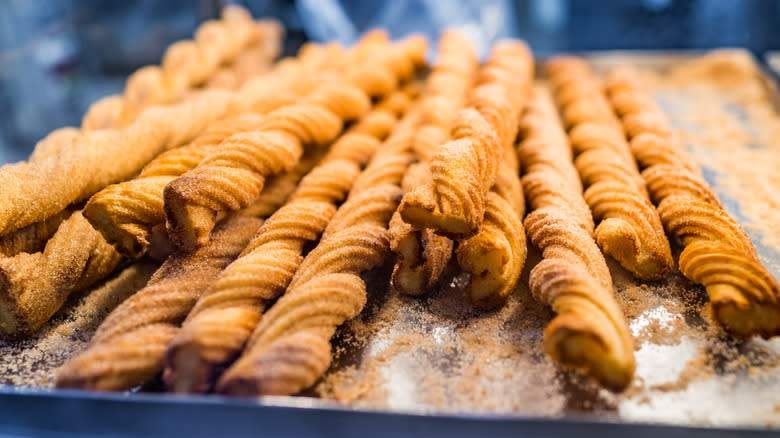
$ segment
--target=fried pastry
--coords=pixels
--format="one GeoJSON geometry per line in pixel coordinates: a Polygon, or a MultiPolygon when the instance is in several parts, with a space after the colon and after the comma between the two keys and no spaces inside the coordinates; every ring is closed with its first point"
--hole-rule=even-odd
{"type": "Polygon", "coordinates": [[[179,325],[205,288],[214,280],[222,269],[239,254],[263,221],[244,215],[231,218],[216,228],[214,238],[206,245],[191,253],[180,253],[172,255],[151,278],[146,286],[125,301],[108,316],[99,327],[86,350],[70,360],[57,371],[56,387],[101,390],[126,390],[150,381],[162,368],[165,349],[178,330],[179,325]]]}
{"type": "Polygon", "coordinates": [[[557,315],[545,330],[544,341],[545,352],[563,366],[582,370],[608,388],[621,391],[630,383],[635,369],[632,341],[624,315],[612,295],[612,281],[607,265],[592,236],[594,227],[589,210],[581,194],[581,186],[571,161],[573,155],[551,99],[544,89],[536,87],[534,95],[521,121],[521,141],[516,149],[524,171],[522,183],[531,211],[524,221],[531,243],[542,251],[543,260],[530,271],[529,283],[534,297],[551,306],[557,315]]]}
{"type": "Polygon", "coordinates": [[[319,244],[304,259],[284,294],[263,317],[247,343],[241,356],[219,379],[216,390],[224,394],[254,396],[276,394],[294,394],[311,385],[324,373],[331,361],[330,339],[338,325],[358,314],[366,303],[365,284],[358,274],[381,264],[389,252],[389,236],[387,224],[401,197],[400,182],[406,169],[392,164],[404,159],[407,165],[413,160],[410,141],[398,141],[397,137],[408,138],[416,128],[413,114],[400,123],[358,179],[346,202],[342,205],[328,225],[319,244]]]}
{"type": "Polygon", "coordinates": [[[460,112],[451,133],[452,140],[439,146],[431,161],[432,182],[405,195],[400,207],[400,213],[403,220],[418,229],[431,228],[438,234],[457,239],[469,238],[479,231],[484,215],[487,193],[495,182],[501,157],[514,139],[519,114],[516,102],[523,100],[517,96],[522,92],[511,85],[516,80],[527,82],[532,77],[533,65],[529,49],[522,42],[505,42],[494,45],[490,59],[480,74],[479,85],[471,92],[470,107],[460,112]]]}
{"type": "Polygon", "coordinates": [[[401,107],[387,109],[387,105],[380,104],[375,110],[365,116],[334,144],[318,166],[304,178],[288,203],[271,216],[238,259],[228,267],[202,296],[168,349],[164,378],[169,388],[176,392],[205,392],[209,390],[221,371],[237,357],[268,304],[285,290],[303,259],[302,254],[306,243],[318,239],[336,210],[336,205],[344,199],[358,176],[360,169],[369,160],[379,143],[388,133],[401,107]]]}
{"type": "Polygon", "coordinates": [[[422,60],[425,44],[420,40],[413,38],[379,51],[372,58],[353,67],[344,79],[323,85],[295,104],[280,108],[269,114],[263,127],[255,132],[234,136],[225,141],[220,150],[208,156],[194,169],[169,183],[165,189],[165,209],[171,240],[180,248],[190,249],[203,244],[219,212],[240,209],[256,198],[267,176],[290,169],[298,161],[305,145],[323,145],[329,143],[340,133],[345,121],[354,119],[365,113],[370,107],[370,96],[389,94],[400,80],[408,79],[422,60]]]}
{"type": "Polygon", "coordinates": [[[58,310],[72,292],[88,286],[100,280],[113,271],[121,259],[120,255],[91,226],[83,217],[80,211],[76,211],[58,225],[56,233],[47,241],[43,250],[35,253],[20,252],[12,257],[0,257],[0,333],[3,337],[16,338],[25,336],[36,330],[58,310]]]}
{"type": "Polygon", "coordinates": [[[526,237],[522,222],[525,209],[522,186],[518,176],[519,172],[517,165],[513,166],[505,163],[501,167],[494,186],[488,193],[484,219],[480,231],[474,236],[459,243],[456,253],[458,263],[462,270],[472,274],[467,293],[469,301],[474,305],[481,307],[491,307],[503,304],[519,278],[526,259],[527,251],[526,237]]]}
{"type": "MultiPolygon", "coordinates": [[[[412,141],[416,157],[420,162],[409,168],[401,183],[405,194],[431,182],[430,161],[436,148],[450,139],[449,133],[455,120],[458,110],[464,106],[475,77],[478,64],[475,48],[465,36],[456,31],[445,31],[440,39],[439,60],[428,76],[425,93],[420,102],[421,121],[412,141]]],[[[391,249],[398,257],[392,276],[392,282],[396,289],[407,295],[419,295],[430,289],[437,281],[452,256],[453,243],[449,238],[435,234],[431,229],[416,230],[401,219],[400,212],[396,211],[390,221],[391,249]]]]}
{"type": "MultiPolygon", "coordinates": [[[[282,36],[282,28],[277,24],[270,24],[264,27],[263,32],[258,32],[256,24],[245,9],[234,5],[224,9],[221,20],[214,20],[203,23],[196,31],[194,40],[186,40],[172,44],[165,52],[161,65],[143,67],[128,77],[123,96],[122,108],[115,126],[122,127],[132,122],[142,110],[150,106],[171,103],[192,87],[204,83],[215,73],[221,65],[231,61],[258,38],[270,38],[280,41],[282,36]]],[[[280,48],[280,43],[275,44],[280,48]]]]}
{"type": "Polygon", "coordinates": [[[606,86],[610,99],[619,112],[627,132],[631,138],[631,147],[640,165],[653,201],[658,203],[658,212],[667,232],[678,239],[684,248],[679,258],[679,268],[683,275],[706,288],[715,317],[732,335],[743,337],[758,335],[767,338],[780,334],[780,286],[760,261],[753,245],[746,233],[725,210],[693,160],[688,157],[680,140],[671,128],[665,115],[642,85],[636,73],[627,67],[609,71],[606,86]]]}
{"type": "Polygon", "coordinates": [[[603,251],[615,259],[638,278],[646,280],[659,280],[674,266],[671,251],[658,214],[648,198],[645,186],[624,136],[621,126],[602,91],[599,83],[584,60],[573,57],[558,57],[548,62],[544,68],[551,83],[559,109],[568,128],[572,146],[576,155],[575,165],[586,187],[584,197],[591,209],[597,225],[595,232],[596,241],[603,251]]]}

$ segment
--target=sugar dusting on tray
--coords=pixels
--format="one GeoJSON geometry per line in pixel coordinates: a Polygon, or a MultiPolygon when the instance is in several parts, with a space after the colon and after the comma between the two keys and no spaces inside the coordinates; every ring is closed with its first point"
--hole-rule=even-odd
{"type": "Polygon", "coordinates": [[[112,309],[144,285],[158,265],[151,262],[139,262],[123,270],[115,277],[98,286],[88,293],[72,299],[32,338],[21,341],[0,341],[0,355],[3,364],[0,368],[0,384],[22,386],[49,387],[53,385],[54,370],[71,357],[83,350],[97,327],[112,309]]]}

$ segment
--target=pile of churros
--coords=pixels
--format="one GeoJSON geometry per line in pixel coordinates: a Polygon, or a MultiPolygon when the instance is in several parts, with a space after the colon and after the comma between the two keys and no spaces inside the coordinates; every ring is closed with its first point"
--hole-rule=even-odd
{"type": "Polygon", "coordinates": [[[284,30],[273,21],[256,21],[242,8],[228,7],[220,19],[202,24],[193,38],[168,48],[160,66],[146,66],[129,77],[123,94],[102,99],[89,109],[80,128],[59,128],[38,143],[28,161],[0,167],[0,334],[12,340],[31,335],[56,313],[70,295],[110,276],[121,265],[146,256],[163,262],[148,282],[107,316],[84,351],[57,370],[57,387],[123,391],[161,378],[170,391],[251,396],[296,394],[314,385],[332,362],[331,338],[342,323],[359,315],[366,303],[366,284],[361,274],[386,263],[394,263],[391,281],[396,292],[417,297],[435,288],[449,264],[470,274],[467,298],[474,307],[500,307],[518,284],[530,242],[543,258],[529,272],[532,295],[556,312],[544,334],[544,349],[559,365],[585,373],[610,390],[621,391],[630,384],[636,367],[632,337],[614,291],[605,257],[611,257],[641,281],[659,280],[676,267],[671,248],[680,247],[680,273],[706,288],[716,320],[735,337],[780,335],[780,287],[760,261],[744,230],[727,214],[663,113],[631,67],[614,68],[600,79],[581,58],[563,56],[546,61],[538,80],[533,55],[523,41],[498,41],[482,64],[471,41],[454,29],[442,33],[433,65],[426,65],[427,41],[416,35],[392,42],[381,30],[367,33],[353,46],[306,43],[296,56],[277,60],[284,30]]]}

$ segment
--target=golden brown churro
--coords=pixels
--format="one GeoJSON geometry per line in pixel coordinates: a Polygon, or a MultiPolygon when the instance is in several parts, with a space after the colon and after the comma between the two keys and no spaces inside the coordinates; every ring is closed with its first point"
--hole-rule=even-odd
{"type": "Polygon", "coordinates": [[[57,371],[56,386],[61,387],[102,390],[126,390],[142,384],[152,379],[162,368],[165,348],[178,330],[178,326],[206,287],[214,280],[222,269],[240,253],[262,222],[260,219],[238,215],[226,221],[215,229],[214,236],[207,245],[193,252],[173,254],[156,272],[145,287],[126,300],[109,315],[99,327],[87,349],[78,356],[70,360],[57,371]]]}
{"type": "Polygon", "coordinates": [[[476,234],[481,226],[485,209],[487,193],[495,182],[504,149],[503,140],[512,137],[511,129],[519,116],[511,103],[514,99],[510,97],[519,91],[508,86],[515,77],[528,78],[532,73],[527,70],[533,66],[529,49],[521,42],[503,42],[495,45],[490,58],[479,81],[480,85],[472,93],[470,107],[460,112],[451,134],[453,139],[439,147],[431,162],[432,182],[405,195],[400,207],[401,218],[416,228],[432,228],[438,234],[453,238],[467,238],[476,234]]]}
{"type": "Polygon", "coordinates": [[[43,251],[34,253],[21,252],[12,257],[0,257],[0,332],[5,337],[20,337],[35,331],[59,309],[71,292],[86,287],[103,278],[115,268],[121,259],[118,253],[96,232],[83,217],[79,210],[61,223],[53,237],[48,240],[43,251]]]}
{"type": "Polygon", "coordinates": [[[348,199],[339,209],[325,231],[319,245],[306,256],[284,294],[264,316],[250,338],[241,357],[223,375],[216,388],[218,392],[237,395],[293,394],[313,384],[327,368],[331,361],[330,338],[338,325],[358,314],[365,304],[365,284],[358,274],[380,264],[389,253],[389,234],[386,227],[401,195],[399,184],[406,167],[414,159],[408,139],[413,136],[417,124],[414,116],[406,116],[358,179],[348,199]],[[398,162],[407,163],[399,167],[398,162]]]}
{"type": "MultiPolygon", "coordinates": [[[[474,79],[478,63],[475,48],[465,36],[456,31],[445,31],[440,39],[439,60],[432,70],[427,80],[426,91],[420,102],[421,110],[420,126],[412,139],[416,156],[420,162],[409,168],[402,182],[402,189],[406,193],[431,182],[430,160],[437,147],[450,139],[449,133],[460,108],[464,105],[474,79]]],[[[397,210],[390,221],[391,247],[397,258],[392,278],[395,288],[407,295],[419,295],[430,289],[437,281],[452,256],[453,242],[446,237],[437,235],[430,229],[416,230],[404,221],[397,210]]]]}
{"type": "Polygon", "coordinates": [[[587,188],[584,195],[597,223],[595,238],[602,250],[639,278],[647,280],[661,279],[673,266],[671,251],[658,214],[648,198],[644,182],[640,176],[620,124],[606,99],[598,81],[583,59],[572,57],[559,57],[549,61],[544,68],[551,83],[559,109],[563,115],[576,156],[576,166],[587,188]]]}
{"type": "Polygon", "coordinates": [[[357,118],[368,110],[371,96],[387,95],[402,80],[408,79],[422,62],[425,49],[424,39],[412,38],[377,51],[369,60],[359,62],[346,73],[346,77],[329,84],[324,84],[295,104],[280,108],[269,114],[263,128],[250,134],[235,136],[225,141],[220,150],[204,159],[198,167],[169,183],[165,190],[165,209],[172,241],[181,248],[192,248],[204,243],[219,211],[235,210],[244,207],[257,197],[264,183],[265,177],[286,170],[295,165],[303,151],[304,145],[324,145],[331,141],[340,133],[345,121],[357,118]]]}
{"type": "Polygon", "coordinates": [[[612,295],[612,280],[605,261],[592,236],[594,227],[590,212],[581,194],[581,186],[571,161],[572,152],[551,98],[544,89],[538,87],[521,121],[522,140],[516,149],[525,174],[521,180],[532,211],[525,219],[525,225],[532,243],[542,251],[543,259],[530,273],[529,280],[531,291],[537,299],[551,306],[557,315],[545,330],[544,346],[547,353],[563,366],[580,369],[611,389],[622,390],[631,382],[635,366],[631,336],[623,313],[612,295]]]}
{"type": "MultiPolygon", "coordinates": [[[[365,116],[336,142],[325,156],[322,163],[303,179],[289,202],[272,215],[237,260],[228,266],[197,303],[168,350],[164,377],[168,386],[177,392],[207,392],[220,373],[240,352],[269,302],[284,291],[300,265],[305,243],[318,239],[335,212],[337,203],[345,198],[363,166],[368,161],[381,140],[388,134],[401,107],[390,108],[380,103],[379,107],[365,116]]],[[[388,101],[395,101],[396,97],[391,95],[388,101]]]]}
{"type": "Polygon", "coordinates": [[[705,286],[716,318],[729,332],[737,336],[759,335],[766,338],[780,334],[780,285],[761,263],[753,245],[746,233],[721,205],[716,195],[700,173],[695,162],[688,157],[680,140],[671,128],[664,113],[654,102],[651,95],[644,89],[636,73],[626,67],[610,71],[606,84],[610,99],[618,112],[631,139],[631,147],[640,165],[653,201],[658,203],[658,211],[666,231],[677,238],[684,247],[679,259],[679,270],[689,279],[705,286]]]}

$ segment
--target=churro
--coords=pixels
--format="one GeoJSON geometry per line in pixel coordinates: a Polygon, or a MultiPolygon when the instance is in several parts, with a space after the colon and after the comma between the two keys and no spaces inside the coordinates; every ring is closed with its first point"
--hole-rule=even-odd
{"type": "MultiPolygon", "coordinates": [[[[476,50],[468,39],[457,31],[445,31],[440,40],[439,61],[432,69],[427,81],[425,94],[420,101],[421,113],[420,125],[412,140],[415,154],[420,162],[410,167],[402,180],[402,189],[408,193],[431,182],[430,161],[437,147],[450,139],[449,133],[459,110],[465,103],[476,73],[477,65],[476,50]]],[[[393,284],[400,292],[410,295],[419,295],[430,289],[438,280],[452,255],[453,243],[449,238],[437,235],[430,229],[417,230],[402,220],[398,210],[390,220],[391,247],[397,258],[392,277],[393,284]]]]}
{"type": "Polygon", "coordinates": [[[522,140],[516,149],[524,170],[522,182],[532,212],[524,219],[531,243],[542,251],[543,260],[530,271],[529,282],[534,297],[551,306],[557,315],[545,330],[544,345],[546,352],[563,366],[582,370],[609,388],[622,390],[631,382],[635,366],[631,336],[623,313],[612,295],[612,280],[604,258],[592,236],[594,227],[589,209],[581,194],[581,186],[572,163],[571,149],[551,98],[542,87],[537,89],[521,121],[522,140]]]}

